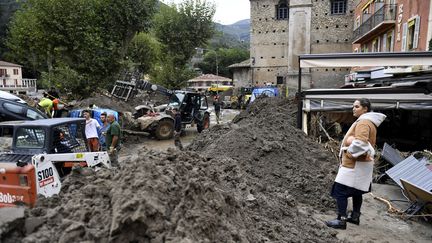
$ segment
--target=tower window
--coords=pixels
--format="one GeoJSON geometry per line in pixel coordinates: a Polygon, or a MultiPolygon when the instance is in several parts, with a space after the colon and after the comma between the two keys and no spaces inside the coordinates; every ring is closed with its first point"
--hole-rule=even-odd
{"type": "Polygon", "coordinates": [[[289,14],[288,10],[288,6],[286,2],[287,1],[280,1],[278,5],[276,5],[276,19],[281,20],[289,19],[288,18],[289,14]]]}
{"type": "Polygon", "coordinates": [[[347,4],[347,0],[332,0],[331,3],[331,14],[334,15],[345,14],[346,12],[347,4]]]}

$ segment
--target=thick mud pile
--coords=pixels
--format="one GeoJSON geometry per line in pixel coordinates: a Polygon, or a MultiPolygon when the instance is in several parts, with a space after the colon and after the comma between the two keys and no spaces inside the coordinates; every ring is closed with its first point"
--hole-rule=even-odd
{"type": "Polygon", "coordinates": [[[257,100],[247,111],[237,117],[235,124],[216,126],[203,133],[184,151],[169,150],[163,153],[143,149],[139,151],[130,148],[120,170],[102,170],[95,172],[87,168],[75,170],[63,183],[61,194],[53,198],[41,199],[35,208],[26,210],[25,218],[18,219],[0,235],[0,242],[77,242],[81,241],[98,242],[230,242],[336,242],[335,232],[327,228],[323,223],[312,217],[313,211],[334,208],[333,201],[327,196],[337,165],[331,155],[292,126],[294,105],[289,101],[277,99],[257,100]]]}
{"type": "Polygon", "coordinates": [[[196,151],[210,158],[232,158],[247,174],[248,187],[254,188],[259,191],[264,191],[263,195],[272,196],[272,192],[287,190],[294,197],[295,201],[313,206],[316,209],[328,209],[333,207],[334,203],[328,194],[335,176],[337,164],[336,158],[319,144],[310,139],[301,131],[295,128],[297,105],[291,100],[276,98],[272,99],[266,98],[255,101],[249,108],[238,115],[234,120],[232,124],[216,126],[209,130],[204,132],[189,146],[190,150],[196,151]]]}

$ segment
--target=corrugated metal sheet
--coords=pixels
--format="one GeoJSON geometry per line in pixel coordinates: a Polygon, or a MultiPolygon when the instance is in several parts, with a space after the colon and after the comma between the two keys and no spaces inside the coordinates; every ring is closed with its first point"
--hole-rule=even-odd
{"type": "Polygon", "coordinates": [[[381,156],[387,161],[391,163],[394,166],[404,160],[399,151],[390,146],[389,144],[385,143],[383,148],[381,156]]]}
{"type": "Polygon", "coordinates": [[[399,179],[403,179],[428,191],[432,191],[432,172],[427,166],[426,160],[418,160],[413,156],[411,156],[406,159],[397,164],[397,165],[386,171],[386,174],[391,178],[402,188],[402,185],[399,179]]]}

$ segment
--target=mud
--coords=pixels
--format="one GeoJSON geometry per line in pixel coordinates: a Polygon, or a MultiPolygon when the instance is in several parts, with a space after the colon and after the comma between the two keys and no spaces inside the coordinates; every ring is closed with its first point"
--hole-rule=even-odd
{"type": "Polygon", "coordinates": [[[294,127],[296,110],[296,104],[292,101],[275,98],[256,100],[249,108],[238,115],[232,123],[217,125],[197,136],[185,151],[170,149],[163,151],[150,150],[136,144],[126,144],[121,153],[121,168],[116,170],[101,169],[96,172],[87,168],[77,168],[64,180],[60,195],[46,199],[41,197],[35,208],[25,210],[25,216],[17,219],[4,228],[0,235],[0,242],[178,242],[182,243],[199,242],[336,242],[350,238],[337,238],[337,232],[324,225],[325,214],[336,205],[328,195],[337,167],[334,156],[294,127]]]}
{"type": "Polygon", "coordinates": [[[71,103],[74,108],[86,108],[93,104],[101,108],[109,108],[121,112],[134,112],[134,108],[139,105],[147,104],[151,104],[156,106],[167,103],[169,100],[169,98],[165,96],[159,94],[142,92],[141,91],[134,97],[127,101],[115,98],[111,98],[103,94],[95,93],[93,97],[89,97],[89,98],[71,103]]]}

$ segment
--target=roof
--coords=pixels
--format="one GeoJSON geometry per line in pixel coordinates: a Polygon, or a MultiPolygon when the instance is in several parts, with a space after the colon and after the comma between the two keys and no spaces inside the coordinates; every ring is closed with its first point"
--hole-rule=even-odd
{"type": "Polygon", "coordinates": [[[28,120],[12,121],[0,122],[0,126],[6,126],[4,125],[13,126],[44,126],[42,127],[54,126],[65,123],[74,122],[83,122],[86,120],[83,118],[54,118],[50,119],[46,119],[32,120],[28,120]]]}
{"type": "Polygon", "coordinates": [[[0,66],[13,67],[23,67],[20,65],[16,64],[3,61],[0,60],[0,66]]]}
{"type": "Polygon", "coordinates": [[[199,76],[195,78],[188,80],[187,82],[207,81],[233,81],[229,78],[228,78],[211,74],[206,74],[199,76]]]}
{"type": "Polygon", "coordinates": [[[251,67],[251,63],[250,59],[248,59],[239,63],[231,64],[233,65],[228,66],[228,68],[249,68],[251,67]]]}

